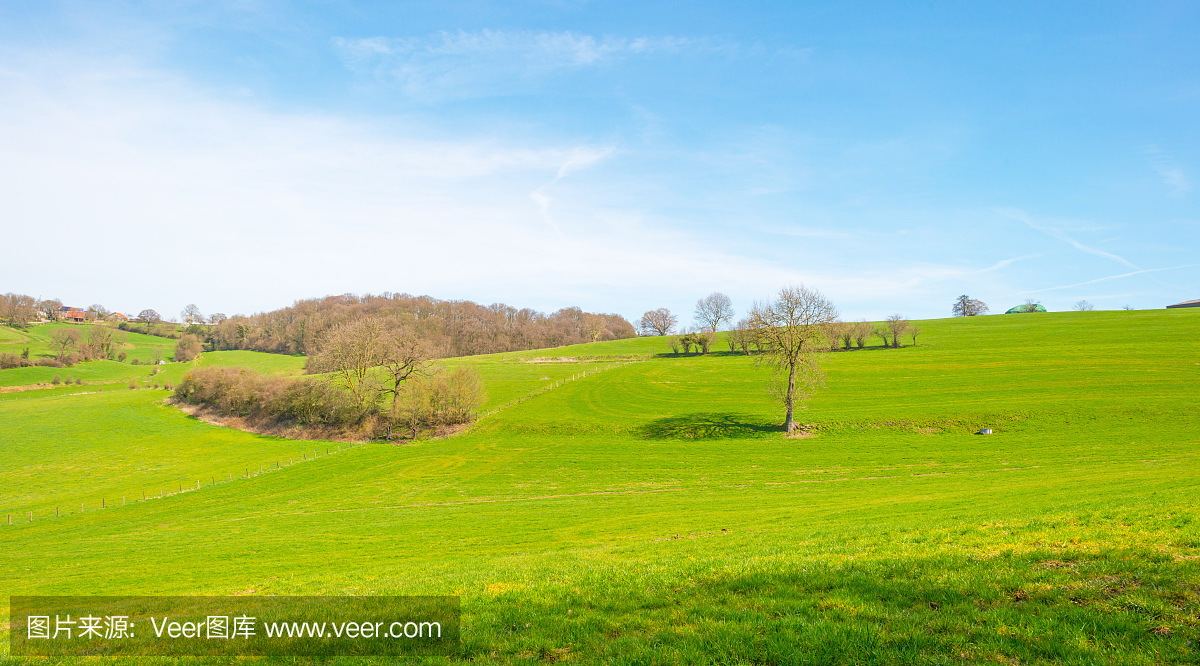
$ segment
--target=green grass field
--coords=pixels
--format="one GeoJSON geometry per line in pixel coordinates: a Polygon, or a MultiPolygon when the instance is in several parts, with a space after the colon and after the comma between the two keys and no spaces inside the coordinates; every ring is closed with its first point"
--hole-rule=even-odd
{"type": "MultiPolygon", "coordinates": [[[[145,366],[156,357],[169,361],[174,351],[176,340],[131,332],[117,331],[123,341],[117,347],[128,355],[125,362],[105,360],[84,362],[63,368],[44,367],[38,366],[0,370],[0,387],[27,386],[51,383],[56,376],[63,382],[79,381],[89,384],[102,384],[124,382],[149,376],[152,368],[145,366]],[[140,361],[139,365],[131,364],[134,359],[140,361]]],[[[94,324],[46,323],[23,329],[0,326],[0,353],[8,353],[20,356],[26,348],[31,359],[56,357],[57,351],[50,338],[54,331],[63,328],[73,328],[79,331],[81,344],[86,341],[94,324]]],[[[219,352],[219,354],[236,354],[240,352],[219,352]]]]}
{"type": "MultiPolygon", "coordinates": [[[[770,371],[742,355],[672,356],[661,339],[648,338],[455,360],[477,366],[488,386],[490,412],[468,433],[447,439],[334,447],[234,432],[196,421],[161,403],[163,391],[57,389],[3,395],[0,411],[0,594],[461,595],[464,642],[451,660],[488,663],[937,664],[1125,664],[1200,663],[1200,415],[1200,311],[1041,313],[924,322],[918,346],[833,353],[825,363],[829,381],[800,416],[816,436],[787,440],[777,429],[782,413],[764,389],[770,371]]],[[[298,372],[303,358],[205,355],[199,363],[258,364],[263,372],[298,372]]]]}

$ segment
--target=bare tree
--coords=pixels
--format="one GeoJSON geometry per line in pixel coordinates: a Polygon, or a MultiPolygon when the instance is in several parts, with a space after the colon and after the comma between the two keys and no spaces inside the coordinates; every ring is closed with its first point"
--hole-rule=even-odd
{"type": "Polygon", "coordinates": [[[13,327],[24,328],[37,318],[38,302],[36,298],[28,295],[9,292],[0,297],[0,318],[13,327]]]}
{"type": "Polygon", "coordinates": [[[112,357],[115,350],[116,341],[116,337],[112,329],[104,326],[94,326],[90,328],[87,345],[89,355],[93,358],[98,359],[108,359],[112,357]]]}
{"type": "Polygon", "coordinates": [[[161,317],[158,312],[152,309],[144,309],[138,314],[137,319],[149,325],[153,325],[161,321],[161,317]]]}
{"type": "Polygon", "coordinates": [[[215,313],[208,316],[208,323],[215,325],[219,324],[229,318],[223,313],[215,313]]]}
{"type": "Polygon", "coordinates": [[[890,342],[889,338],[890,330],[886,324],[887,323],[881,323],[873,328],[872,334],[882,339],[882,346],[886,348],[890,346],[890,342]]]}
{"type": "Polygon", "coordinates": [[[1094,305],[1086,300],[1081,300],[1076,302],[1072,309],[1078,311],[1094,311],[1094,305]]]}
{"type": "Polygon", "coordinates": [[[1021,307],[1022,312],[1030,313],[1037,312],[1039,307],[1042,307],[1039,301],[1035,299],[1031,298],[1027,298],[1024,303],[1021,307]]]}
{"type": "Polygon", "coordinates": [[[679,342],[682,347],[685,354],[690,354],[692,346],[695,342],[692,333],[685,329],[679,337],[679,342]]]}
{"type": "Polygon", "coordinates": [[[102,304],[91,304],[85,312],[85,317],[89,320],[103,320],[111,313],[102,304]]]}
{"type": "Polygon", "coordinates": [[[381,365],[384,355],[384,330],[383,321],[376,317],[359,317],[343,323],[329,330],[320,340],[318,352],[308,360],[307,367],[310,372],[330,372],[336,381],[349,391],[360,409],[364,406],[367,400],[373,393],[375,386],[370,375],[371,368],[381,365]]]}
{"type": "MultiPolygon", "coordinates": [[[[390,324],[386,326],[381,339],[379,361],[388,374],[388,385],[384,391],[392,395],[391,424],[398,423],[400,419],[401,390],[407,380],[415,376],[424,375],[431,363],[432,352],[411,327],[401,325],[393,319],[390,324]]],[[[391,437],[392,424],[388,425],[388,437],[391,437]]]]}
{"type": "Polygon", "coordinates": [[[664,336],[670,334],[679,319],[672,314],[668,308],[659,308],[658,309],[645,312],[640,321],[641,335],[655,335],[664,336]]]}
{"type": "Polygon", "coordinates": [[[63,304],[61,300],[55,298],[51,299],[42,300],[38,302],[38,308],[43,316],[50,321],[58,321],[60,318],[60,314],[63,304]]]}
{"type": "Polygon", "coordinates": [[[860,319],[853,324],[853,335],[857,348],[864,348],[868,339],[873,335],[874,331],[872,324],[864,319],[860,319]]]}
{"type": "Polygon", "coordinates": [[[181,318],[184,323],[189,326],[195,323],[201,323],[205,321],[205,317],[200,310],[195,304],[188,304],[181,313],[181,318]]]}
{"type": "Polygon", "coordinates": [[[852,348],[854,337],[854,326],[852,324],[838,320],[832,324],[831,329],[833,336],[833,346],[835,349],[839,340],[844,348],[848,350],[852,348]]]}
{"type": "Polygon", "coordinates": [[[984,302],[976,299],[972,299],[968,296],[964,294],[959,297],[955,302],[952,309],[953,315],[957,317],[974,316],[985,314],[990,310],[984,302]]]}
{"type": "Polygon", "coordinates": [[[681,341],[680,336],[671,336],[667,339],[667,343],[673,354],[677,355],[680,353],[681,341]]]}
{"type": "Polygon", "coordinates": [[[913,325],[908,328],[908,333],[911,337],[913,345],[916,346],[917,342],[917,337],[922,333],[922,329],[919,326],[913,325]]]}
{"type": "Polygon", "coordinates": [[[722,322],[731,322],[734,314],[730,299],[726,294],[715,292],[697,301],[694,316],[702,331],[717,332],[722,322]]]}
{"type": "Polygon", "coordinates": [[[893,314],[886,318],[885,324],[892,337],[891,347],[898,348],[901,346],[899,341],[901,337],[910,326],[910,322],[902,314],[893,314]]]}
{"type": "Polygon", "coordinates": [[[78,329],[71,327],[57,328],[51,333],[50,338],[58,350],[57,357],[60,361],[67,355],[68,351],[76,348],[80,339],[80,335],[78,329]]]}
{"type": "Polygon", "coordinates": [[[774,301],[754,304],[750,312],[749,323],[760,339],[766,342],[767,354],[763,357],[771,362],[781,374],[786,373],[786,382],[780,394],[786,410],[784,428],[790,435],[795,429],[794,413],[798,401],[801,406],[814,389],[823,383],[823,373],[820,367],[819,350],[828,348],[829,327],[838,317],[837,308],[819,292],[802,286],[783,287],[774,301]]]}

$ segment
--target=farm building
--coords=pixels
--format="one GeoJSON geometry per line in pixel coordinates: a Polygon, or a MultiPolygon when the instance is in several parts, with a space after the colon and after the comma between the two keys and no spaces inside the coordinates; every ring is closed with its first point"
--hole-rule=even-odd
{"type": "Polygon", "coordinates": [[[83,323],[86,319],[85,312],[79,308],[67,306],[62,306],[59,310],[59,318],[65,321],[69,321],[79,323],[83,323]]]}
{"type": "Polygon", "coordinates": [[[1168,309],[1175,308],[1179,308],[1200,307],[1200,299],[1197,299],[1166,306],[1168,309]]]}
{"type": "Polygon", "coordinates": [[[1046,312],[1046,309],[1039,303],[1037,304],[1022,304],[1009,309],[1005,314],[1036,312],[1046,312]]]}
{"type": "Polygon", "coordinates": [[[126,322],[130,319],[125,315],[119,312],[115,312],[108,315],[107,319],[111,321],[119,321],[126,322]]]}

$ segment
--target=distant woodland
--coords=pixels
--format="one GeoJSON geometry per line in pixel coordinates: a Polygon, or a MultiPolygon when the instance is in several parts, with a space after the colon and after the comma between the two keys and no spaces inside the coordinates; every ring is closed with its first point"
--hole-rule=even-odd
{"type": "Polygon", "coordinates": [[[435,357],[449,357],[554,347],[579,343],[636,337],[636,332],[632,324],[619,315],[587,313],[576,307],[564,308],[549,314],[498,304],[484,306],[468,301],[446,301],[424,296],[385,293],[381,295],[344,295],[298,301],[289,307],[248,316],[237,315],[221,320],[206,331],[207,343],[220,350],[243,349],[286,354],[311,354],[325,333],[353,319],[368,315],[391,319],[411,330],[428,346],[435,357]]]}

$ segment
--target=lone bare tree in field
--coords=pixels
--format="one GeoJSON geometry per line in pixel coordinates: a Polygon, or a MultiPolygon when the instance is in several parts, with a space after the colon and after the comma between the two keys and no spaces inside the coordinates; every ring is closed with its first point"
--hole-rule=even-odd
{"type": "Polygon", "coordinates": [[[955,302],[952,309],[953,315],[957,317],[974,316],[985,314],[990,310],[984,302],[976,299],[972,299],[968,296],[964,294],[959,297],[955,302]]]}
{"type": "Polygon", "coordinates": [[[839,318],[836,307],[818,291],[801,286],[783,287],[774,301],[755,304],[749,314],[749,323],[759,338],[765,342],[766,352],[764,357],[774,364],[781,374],[787,373],[786,384],[781,396],[786,410],[784,426],[789,435],[795,430],[794,411],[798,400],[802,404],[816,387],[823,383],[819,353],[828,348],[829,326],[839,318]]]}
{"type": "Polygon", "coordinates": [[[642,335],[655,335],[664,336],[669,334],[679,319],[666,308],[657,308],[659,309],[645,312],[640,321],[640,326],[642,335]]]}
{"type": "Polygon", "coordinates": [[[1077,311],[1094,311],[1094,305],[1086,300],[1081,300],[1076,302],[1073,309],[1077,311]]]}
{"type": "Polygon", "coordinates": [[[696,322],[700,324],[702,331],[717,332],[722,322],[731,322],[734,314],[730,298],[726,294],[715,292],[697,301],[694,315],[696,322]]]}

